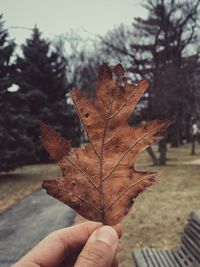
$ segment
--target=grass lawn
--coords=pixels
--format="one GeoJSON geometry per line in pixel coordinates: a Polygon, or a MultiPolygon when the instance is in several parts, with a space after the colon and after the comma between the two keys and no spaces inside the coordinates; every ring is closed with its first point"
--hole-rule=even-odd
{"type": "Polygon", "coordinates": [[[155,185],[150,188],[135,201],[135,204],[127,217],[123,220],[122,225],[124,232],[123,236],[120,242],[119,256],[122,267],[132,266],[131,251],[133,247],[148,246],[166,248],[170,248],[178,244],[182,230],[188,216],[192,210],[200,209],[200,165],[191,165],[187,162],[199,158],[200,160],[200,150],[198,155],[193,157],[189,156],[189,149],[187,145],[179,149],[170,149],[168,155],[168,166],[164,167],[147,167],[150,163],[148,159],[148,155],[141,155],[138,159],[137,169],[142,170],[156,170],[162,172],[155,185]]]}
{"type": "Polygon", "coordinates": [[[6,209],[13,204],[27,195],[40,188],[41,186],[41,181],[46,178],[57,177],[59,172],[57,166],[54,164],[42,164],[38,165],[34,165],[26,166],[22,168],[19,168],[12,172],[5,174],[0,174],[0,213],[6,209]]]}
{"type": "MultiPolygon", "coordinates": [[[[166,248],[170,248],[174,246],[178,243],[183,226],[191,210],[200,209],[200,165],[196,164],[189,164],[194,160],[200,159],[200,148],[198,144],[197,156],[190,156],[190,148],[187,144],[178,149],[169,148],[167,166],[163,167],[152,167],[148,154],[145,152],[139,156],[136,165],[136,169],[141,170],[150,170],[162,172],[155,185],[150,188],[139,197],[137,198],[133,207],[126,218],[122,221],[123,235],[121,240],[118,254],[120,261],[120,267],[126,267],[133,266],[133,262],[131,256],[131,251],[133,247],[148,246],[166,248]]],[[[4,210],[26,195],[38,189],[41,185],[41,181],[44,179],[58,176],[58,168],[52,163],[47,165],[38,165],[26,166],[8,174],[0,175],[0,211],[4,210]]],[[[84,220],[77,216],[76,223],[84,220]]]]}

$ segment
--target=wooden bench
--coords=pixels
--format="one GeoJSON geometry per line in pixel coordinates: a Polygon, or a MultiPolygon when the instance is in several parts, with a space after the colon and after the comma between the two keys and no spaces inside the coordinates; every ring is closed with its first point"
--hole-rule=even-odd
{"type": "Polygon", "coordinates": [[[188,267],[200,267],[200,212],[192,212],[189,217],[188,221],[184,229],[180,244],[178,248],[179,249],[165,250],[150,248],[145,248],[137,249],[137,248],[133,250],[133,258],[135,263],[137,267],[183,267],[187,266],[188,267]]]}

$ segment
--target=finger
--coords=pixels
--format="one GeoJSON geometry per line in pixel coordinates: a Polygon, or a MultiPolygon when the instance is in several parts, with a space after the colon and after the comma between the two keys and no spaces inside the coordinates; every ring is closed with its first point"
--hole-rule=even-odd
{"type": "Polygon", "coordinates": [[[122,229],[120,224],[118,224],[112,227],[116,230],[116,231],[120,240],[121,237],[122,235],[122,229]]]}
{"type": "Polygon", "coordinates": [[[45,238],[35,247],[19,261],[12,267],[31,266],[30,263],[35,264],[35,267],[39,266],[48,267],[53,267],[59,265],[64,259],[67,255],[75,253],[75,251],[80,250],[84,245],[93,231],[103,225],[101,223],[91,222],[88,222],[59,230],[52,233],[45,238]]]}
{"type": "MultiPolygon", "coordinates": [[[[70,254],[70,257],[67,257],[64,261],[59,267],[70,267],[74,266],[75,263],[83,247],[83,245],[80,249],[75,252],[75,254],[70,254]]],[[[114,226],[113,227],[117,233],[119,238],[121,237],[122,233],[122,229],[120,225],[119,224],[114,226]]],[[[114,259],[112,267],[117,267],[119,264],[117,259],[115,256],[115,259],[114,259]]]]}
{"type": "Polygon", "coordinates": [[[118,245],[118,235],[117,233],[112,227],[108,226],[103,226],[98,229],[91,235],[82,251],[79,256],[74,266],[75,267],[80,267],[84,266],[91,267],[111,267],[116,254],[117,249],[118,245]]]}
{"type": "MultiPolygon", "coordinates": [[[[75,263],[82,249],[86,242],[85,240],[85,243],[80,245],[80,246],[76,244],[74,248],[72,246],[70,251],[70,253],[69,251],[70,257],[67,258],[67,254],[65,259],[64,261],[60,266],[60,267],[67,266],[74,266],[75,263]]],[[[118,224],[114,226],[113,227],[117,233],[119,238],[121,237],[122,233],[122,229],[120,225],[118,224]]],[[[113,267],[118,266],[116,263],[113,267]]],[[[116,260],[115,263],[117,262],[116,260]]]]}
{"type": "Polygon", "coordinates": [[[112,267],[118,267],[119,265],[119,261],[117,257],[115,255],[114,261],[113,259],[112,267]]]}

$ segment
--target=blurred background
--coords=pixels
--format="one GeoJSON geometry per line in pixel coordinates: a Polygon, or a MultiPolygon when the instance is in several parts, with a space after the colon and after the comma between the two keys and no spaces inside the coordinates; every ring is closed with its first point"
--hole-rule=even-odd
{"type": "Polygon", "coordinates": [[[99,66],[104,63],[114,66],[119,63],[123,65],[130,82],[137,83],[138,80],[147,79],[150,84],[149,89],[140,102],[129,121],[132,126],[157,118],[176,117],[176,121],[168,130],[165,137],[159,144],[148,149],[138,160],[138,167],[164,171],[163,178],[151,191],[152,205],[144,197],[135,205],[137,212],[130,215],[124,226],[126,235],[130,237],[129,241],[124,240],[120,254],[122,266],[130,266],[131,259],[128,254],[135,244],[158,245],[169,247],[177,243],[181,228],[189,212],[198,207],[200,182],[199,176],[200,152],[200,90],[199,86],[200,58],[200,21],[199,14],[200,0],[108,0],[83,0],[36,1],[24,0],[0,0],[0,194],[0,210],[4,216],[10,206],[39,189],[42,179],[57,176],[58,170],[40,144],[39,137],[38,121],[42,121],[51,125],[63,136],[72,141],[72,145],[76,147],[88,141],[74,108],[70,95],[71,88],[77,87],[90,98],[94,98],[97,83],[99,66]],[[149,214],[155,200],[160,198],[154,209],[154,216],[149,214]],[[163,229],[163,219],[167,227],[174,224],[174,229],[169,234],[169,228],[163,229]],[[137,234],[131,231],[133,225],[138,229],[137,234]],[[184,210],[179,207],[181,202],[184,210]]]}

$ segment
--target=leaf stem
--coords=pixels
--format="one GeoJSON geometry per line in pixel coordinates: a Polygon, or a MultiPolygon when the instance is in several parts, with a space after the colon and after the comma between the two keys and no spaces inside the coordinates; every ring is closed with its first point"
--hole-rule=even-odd
{"type": "MultiPolygon", "coordinates": [[[[110,116],[112,109],[114,100],[114,96],[110,104],[110,107],[107,115],[104,129],[102,139],[101,149],[100,156],[100,172],[99,176],[100,180],[100,195],[101,203],[102,217],[102,221],[104,224],[105,210],[104,195],[103,180],[103,157],[105,141],[108,125],[110,117],[110,116]]],[[[118,79],[116,82],[116,84],[115,91],[118,88],[119,78],[118,79]]]]}

